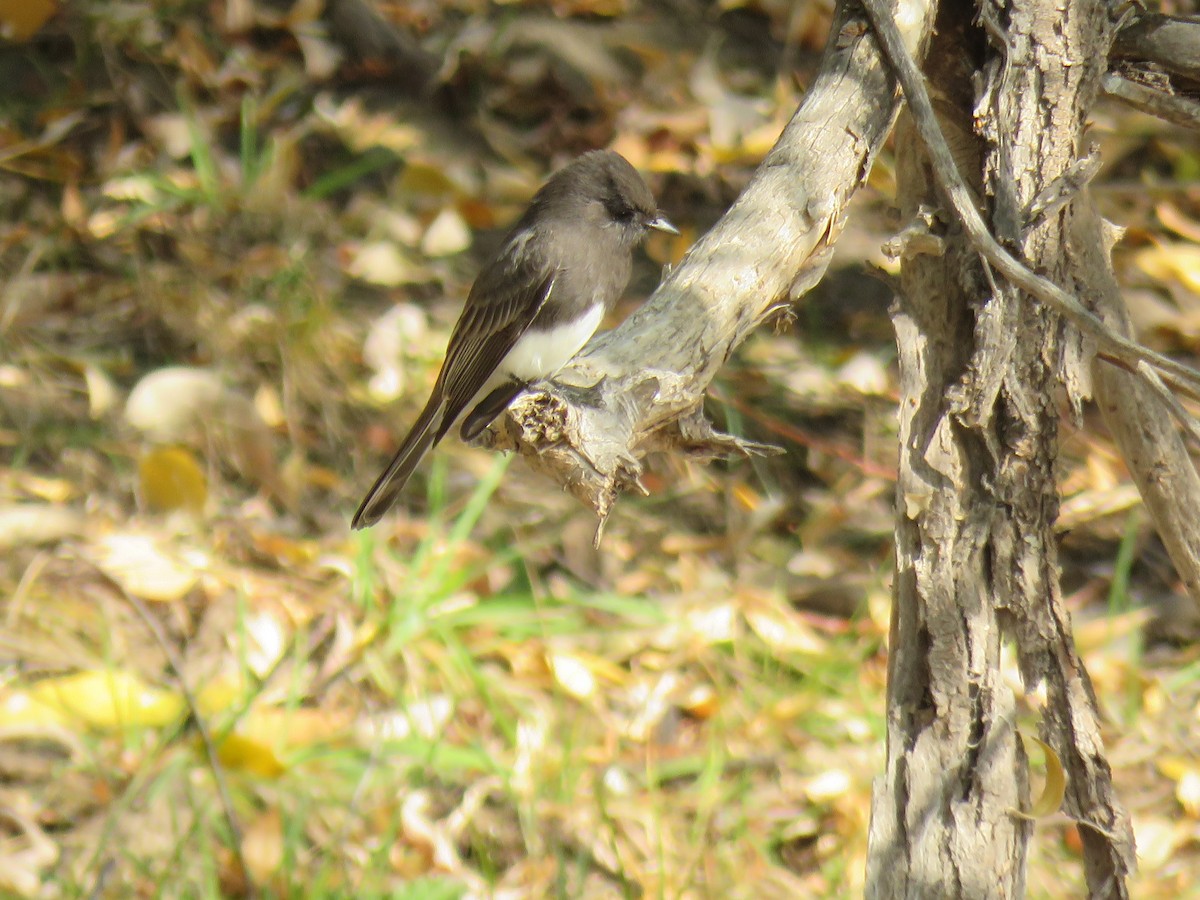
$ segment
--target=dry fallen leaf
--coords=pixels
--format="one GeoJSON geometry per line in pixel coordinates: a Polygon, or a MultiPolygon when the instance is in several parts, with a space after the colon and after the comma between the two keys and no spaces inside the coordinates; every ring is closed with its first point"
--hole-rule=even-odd
{"type": "Polygon", "coordinates": [[[438,695],[409,703],[401,710],[380,714],[371,718],[358,717],[356,729],[361,740],[371,742],[383,740],[398,741],[416,735],[427,740],[433,740],[441,735],[455,710],[454,700],[446,696],[438,695]]]}
{"type": "Polygon", "coordinates": [[[103,571],[129,593],[145,600],[168,602],[179,600],[189,592],[199,579],[195,568],[160,546],[151,535],[131,533],[109,535],[101,540],[95,548],[97,563],[103,571]]]}
{"type": "Polygon", "coordinates": [[[1200,819],[1200,763],[1197,766],[1184,773],[1176,785],[1176,798],[1188,816],[1194,819],[1200,819]]]}
{"type": "Polygon", "coordinates": [[[689,611],[685,620],[694,633],[709,643],[721,643],[734,640],[739,633],[737,611],[732,603],[725,603],[717,605],[689,611]]]}
{"type": "Polygon", "coordinates": [[[262,487],[272,496],[286,505],[292,500],[281,483],[275,456],[275,439],[250,398],[226,386],[218,373],[202,368],[170,367],[151,372],[136,385],[126,402],[125,419],[155,444],[186,446],[208,459],[227,460],[243,478],[262,487]]]}
{"type": "Polygon", "coordinates": [[[57,2],[53,0],[0,0],[0,39],[18,42],[26,41],[34,36],[57,10],[57,2]]]}
{"type": "Polygon", "coordinates": [[[139,484],[139,495],[146,507],[152,511],[163,512],[182,509],[195,514],[202,512],[207,496],[207,480],[203,470],[192,454],[182,447],[158,447],[149,450],[141,455],[138,462],[139,484]]]}
{"type": "Polygon", "coordinates": [[[1175,783],[1176,798],[1189,817],[1200,820],[1200,758],[1183,756],[1169,755],[1158,758],[1155,766],[1161,774],[1175,783]]]}
{"type": "Polygon", "coordinates": [[[143,377],[133,389],[126,403],[125,418],[130,424],[153,440],[162,443],[193,442],[203,434],[209,418],[220,414],[228,401],[226,388],[220,376],[211,370],[185,367],[169,367],[156,370],[143,377]]]}
{"type": "Polygon", "coordinates": [[[1179,206],[1173,203],[1163,201],[1155,206],[1155,213],[1161,223],[1176,234],[1194,243],[1200,244],[1200,222],[1189,218],[1180,210],[1179,206]]]}
{"type": "Polygon", "coordinates": [[[118,398],[117,388],[104,371],[94,364],[88,363],[83,366],[83,371],[88,394],[89,415],[96,420],[100,419],[115,406],[118,398]]]}
{"type": "Polygon", "coordinates": [[[1184,823],[1157,816],[1135,816],[1133,821],[1139,870],[1144,874],[1161,868],[1172,860],[1181,844],[1188,839],[1188,829],[1184,823]]]}
{"type": "Polygon", "coordinates": [[[148,686],[137,674],[121,670],[90,670],[70,675],[43,679],[30,687],[28,693],[31,699],[67,717],[92,727],[106,730],[119,729],[133,726],[152,727],[167,725],[177,720],[184,712],[184,700],[174,692],[148,686]]]}
{"type": "Polygon", "coordinates": [[[345,268],[348,274],[364,282],[387,287],[391,287],[422,280],[424,275],[420,267],[410,262],[397,245],[389,241],[375,241],[347,246],[348,258],[345,268]]]}
{"type": "Polygon", "coordinates": [[[373,399],[382,402],[393,400],[405,393],[408,388],[409,378],[407,360],[410,356],[428,351],[430,342],[427,315],[422,309],[411,303],[398,303],[371,324],[363,346],[363,359],[373,372],[368,386],[373,399]]]}
{"type": "Polygon", "coordinates": [[[841,769],[830,769],[810,779],[805,786],[805,794],[813,803],[828,803],[848,793],[853,788],[853,782],[849,774],[841,769]]]}
{"type": "Polygon", "coordinates": [[[86,519],[83,514],[73,509],[59,505],[29,503],[0,506],[0,550],[55,542],[82,532],[86,519]]]}
{"type": "Polygon", "coordinates": [[[1041,749],[1046,768],[1045,782],[1041,793],[1027,812],[1011,811],[1022,818],[1033,819],[1043,818],[1056,814],[1061,808],[1065,794],[1066,786],[1065,771],[1057,754],[1052,748],[1037,737],[1021,732],[1021,736],[1025,743],[1027,753],[1035,746],[1041,749]]]}
{"type": "Polygon", "coordinates": [[[247,616],[244,623],[244,629],[248,646],[245,649],[244,664],[257,676],[264,677],[271,672],[288,649],[292,631],[282,617],[267,609],[262,609],[247,616]]]}
{"type": "Polygon", "coordinates": [[[435,217],[426,230],[420,245],[421,252],[430,257],[443,257],[461,253],[470,247],[472,236],[469,228],[460,213],[452,207],[446,207],[435,217]]]}
{"type": "Polygon", "coordinates": [[[59,848],[47,835],[35,820],[20,810],[10,807],[5,809],[5,824],[15,826],[18,833],[13,836],[7,836],[0,844],[0,890],[7,896],[30,897],[45,896],[42,883],[43,877],[59,859],[59,848]]]}
{"type": "Polygon", "coordinates": [[[1178,283],[1194,294],[1200,294],[1200,246],[1187,243],[1168,243],[1145,248],[1134,254],[1132,262],[1155,282],[1171,282],[1178,283]]]}
{"type": "Polygon", "coordinates": [[[587,699],[595,694],[597,686],[596,680],[585,661],[577,656],[567,653],[550,653],[547,660],[551,672],[556,682],[569,694],[577,699],[587,699]]]}
{"type": "Polygon", "coordinates": [[[818,654],[827,651],[827,642],[821,639],[808,624],[801,620],[793,610],[779,598],[754,591],[743,590],[740,598],[742,614],[753,632],[777,654],[804,653],[818,654]]]}

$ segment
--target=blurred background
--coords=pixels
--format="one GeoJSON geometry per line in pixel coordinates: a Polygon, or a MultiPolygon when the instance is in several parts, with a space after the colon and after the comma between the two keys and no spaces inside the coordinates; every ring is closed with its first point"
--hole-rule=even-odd
{"type": "MultiPolygon", "coordinates": [[[[861,893],[871,781],[881,764],[896,445],[892,270],[879,248],[898,228],[889,150],[857,197],[828,276],[775,332],[765,328],[740,349],[711,388],[708,413],[720,428],[783,447],[783,456],[702,466],[662,457],[648,460],[649,497],[623,497],[594,550],[595,518],[524,465],[449,441],[426,462],[395,511],[371,532],[350,534],[349,515],[423,404],[475,272],[544,177],[583,150],[611,145],[642,170],[681,236],[656,235],[641,253],[618,323],[737,196],[813,80],[833,3],[774,0],[295,0],[0,0],[0,812],[0,895],[18,897],[233,896],[554,897],[842,897],[861,893]]],[[[1076,631],[1106,717],[1109,758],[1138,835],[1137,897],[1200,896],[1200,614],[1182,591],[1098,415],[1062,419],[1062,566],[1076,631]]],[[[1128,230],[1114,260],[1142,340],[1195,365],[1200,345],[1200,156],[1194,134],[1101,100],[1092,132],[1105,164],[1094,186],[1104,214],[1128,230]]],[[[1083,892],[1078,833],[1062,815],[1046,814],[1032,846],[1030,897],[1065,897],[1083,892]]],[[[1037,697],[1029,697],[1022,729],[1036,734],[1037,697]]],[[[1056,780],[1036,749],[1034,782],[1056,780]]]]}

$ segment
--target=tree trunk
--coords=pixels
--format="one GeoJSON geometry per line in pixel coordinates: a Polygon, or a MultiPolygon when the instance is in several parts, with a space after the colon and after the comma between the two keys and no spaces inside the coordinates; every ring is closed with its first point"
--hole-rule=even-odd
{"type": "MultiPolygon", "coordinates": [[[[1053,523],[1059,507],[1055,480],[1058,404],[1064,395],[1076,410],[1089,386],[1083,342],[1054,314],[986,269],[960,231],[932,220],[937,254],[918,255],[932,245],[909,243],[894,320],[900,352],[900,465],[897,512],[897,566],[889,664],[887,765],[873,798],[867,893],[873,897],[1017,897],[1023,895],[1025,855],[1032,825],[1014,811],[1028,807],[1027,764],[1015,727],[1013,700],[1000,675],[1001,640],[1013,639],[1027,693],[1046,696],[1041,731],[1068,773],[1065,811],[1079,821],[1090,895],[1123,898],[1134,855],[1131,828],[1113,793],[1090,684],[1075,649],[1059,586],[1053,523]]],[[[943,4],[927,73],[942,126],[964,177],[976,189],[998,239],[1032,268],[1071,292],[1083,280],[1074,269],[1086,255],[1070,246],[1085,118],[1104,72],[1113,26],[1101,4],[1077,0],[1057,5],[1040,0],[983,1],[974,20],[961,4],[943,4]]],[[[939,204],[925,156],[905,126],[898,131],[900,204],[908,220],[939,204]]]]}

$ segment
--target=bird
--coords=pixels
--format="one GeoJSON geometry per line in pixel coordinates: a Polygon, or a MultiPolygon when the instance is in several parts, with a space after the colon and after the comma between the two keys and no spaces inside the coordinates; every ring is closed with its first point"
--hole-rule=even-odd
{"type": "Polygon", "coordinates": [[[626,288],[632,268],[632,251],[652,229],[678,235],[679,231],[658,208],[652,191],[630,162],[613,150],[594,150],[580,156],[553,174],[541,187],[474,282],[450,337],[445,358],[428,401],[389,463],[362,500],[350,523],[355,530],[375,525],[392,506],[423,457],[461,420],[461,438],[468,441],[477,436],[530,385],[553,376],[585,345],[626,288]]]}

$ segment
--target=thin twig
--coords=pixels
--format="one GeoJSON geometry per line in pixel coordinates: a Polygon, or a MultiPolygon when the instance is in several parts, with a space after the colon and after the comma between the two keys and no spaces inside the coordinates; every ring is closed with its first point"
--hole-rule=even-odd
{"type": "Polygon", "coordinates": [[[105,894],[107,883],[115,869],[115,860],[110,858],[103,865],[93,885],[92,889],[88,895],[87,900],[100,900],[105,894]]]}
{"type": "Polygon", "coordinates": [[[1138,372],[1158,395],[1185,430],[1197,447],[1200,447],[1200,422],[1191,414],[1174,393],[1169,389],[1155,370],[1143,361],[1138,363],[1138,372]]]}
{"type": "Polygon", "coordinates": [[[149,629],[166,658],[205,750],[206,759],[215,783],[224,818],[231,835],[233,855],[244,877],[246,896],[253,898],[257,895],[243,851],[242,831],[233,806],[232,798],[218,754],[217,749],[194,696],[184,676],[183,662],[169,641],[160,624],[147,608],[142,600],[129,592],[101,568],[88,561],[101,578],[133,608],[149,629]]]}
{"type": "Polygon", "coordinates": [[[1200,130],[1200,102],[1184,96],[1168,93],[1137,82],[1119,74],[1110,72],[1103,77],[1102,86],[1105,93],[1135,108],[1155,117],[1189,129],[1200,130]]]}
{"type": "Polygon", "coordinates": [[[992,235],[976,207],[970,190],[960,175],[948,145],[940,129],[920,72],[908,51],[887,7],[886,0],[862,0],[879,43],[901,86],[919,135],[931,161],[935,179],[950,208],[983,259],[1019,288],[1040,300],[1066,318],[1114,356],[1127,360],[1131,370],[1136,370],[1138,360],[1150,364],[1174,384],[1200,392],[1200,372],[1115,333],[1075,298],[1048,280],[1037,275],[1008,252],[992,235]]]}

